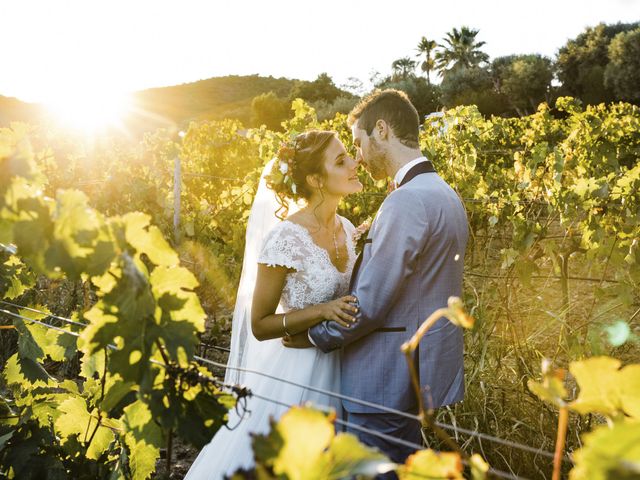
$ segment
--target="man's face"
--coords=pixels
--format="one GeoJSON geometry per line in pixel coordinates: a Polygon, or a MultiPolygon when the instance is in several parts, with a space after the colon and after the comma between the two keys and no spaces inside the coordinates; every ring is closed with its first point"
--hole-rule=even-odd
{"type": "Polygon", "coordinates": [[[359,128],[359,120],[352,125],[352,132],[353,142],[357,152],[356,161],[366,169],[374,180],[380,180],[386,178],[385,161],[384,152],[375,137],[374,130],[370,137],[364,129],[359,128]]]}

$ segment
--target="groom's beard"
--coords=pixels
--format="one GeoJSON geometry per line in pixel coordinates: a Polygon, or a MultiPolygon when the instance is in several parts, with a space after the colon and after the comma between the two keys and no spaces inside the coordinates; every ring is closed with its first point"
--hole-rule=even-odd
{"type": "Polygon", "coordinates": [[[386,156],[384,151],[376,140],[375,138],[371,138],[369,145],[368,158],[365,159],[365,165],[371,177],[375,180],[385,179],[387,177],[386,168],[386,156]]]}

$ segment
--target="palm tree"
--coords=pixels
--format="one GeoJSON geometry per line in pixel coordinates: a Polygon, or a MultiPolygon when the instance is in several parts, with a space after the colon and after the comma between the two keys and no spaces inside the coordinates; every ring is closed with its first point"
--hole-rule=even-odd
{"type": "Polygon", "coordinates": [[[404,57],[394,61],[392,64],[392,68],[395,76],[405,79],[412,74],[416,67],[416,62],[412,60],[408,57],[404,57]]]}
{"type": "Polygon", "coordinates": [[[443,49],[435,54],[436,66],[444,76],[447,72],[465,68],[479,67],[481,63],[489,61],[489,56],[480,49],[486,42],[476,42],[475,38],[480,30],[472,29],[464,26],[459,30],[455,27],[451,32],[447,33],[444,39],[445,44],[439,46],[443,49]]]}
{"type": "Polygon", "coordinates": [[[421,62],[421,67],[422,71],[426,73],[428,82],[430,85],[430,72],[435,69],[435,58],[432,57],[432,53],[438,45],[436,41],[430,40],[423,36],[417,47],[418,54],[416,56],[418,57],[425,56],[425,60],[421,62]]]}

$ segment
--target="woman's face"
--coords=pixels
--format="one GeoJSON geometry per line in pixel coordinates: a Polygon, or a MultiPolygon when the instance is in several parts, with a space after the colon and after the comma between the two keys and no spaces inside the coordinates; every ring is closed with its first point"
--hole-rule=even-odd
{"type": "Polygon", "coordinates": [[[338,196],[344,196],[361,191],[363,187],[357,176],[357,162],[349,156],[343,144],[337,138],[333,138],[324,153],[324,168],[326,176],[323,180],[323,189],[326,193],[338,196]]]}

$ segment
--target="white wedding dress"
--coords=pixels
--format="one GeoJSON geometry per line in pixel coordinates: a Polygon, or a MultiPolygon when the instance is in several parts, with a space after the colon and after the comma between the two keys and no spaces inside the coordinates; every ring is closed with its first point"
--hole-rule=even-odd
{"type": "MultiPolygon", "coordinates": [[[[333,265],[326,250],[315,244],[309,232],[303,227],[287,220],[280,222],[267,234],[257,259],[260,264],[285,266],[296,270],[287,275],[278,310],[282,312],[301,309],[308,306],[325,302],[347,294],[351,274],[355,261],[355,250],[352,238],[354,227],[347,219],[340,217],[347,239],[348,260],[346,270],[342,273],[333,265]]],[[[185,480],[219,480],[241,468],[250,468],[254,465],[250,433],[266,433],[269,429],[269,417],[279,418],[288,408],[254,397],[247,399],[247,412],[242,420],[234,409],[229,412],[229,426],[238,426],[232,430],[223,427],[200,453],[186,476],[185,480]]],[[[249,332],[243,350],[249,352],[242,363],[243,368],[252,369],[298,383],[338,392],[340,383],[339,350],[326,355],[316,348],[294,349],[284,347],[280,338],[259,342],[249,332]]],[[[256,374],[244,373],[241,382],[254,393],[288,405],[310,402],[319,407],[332,407],[340,414],[340,400],[256,374]]]]}

